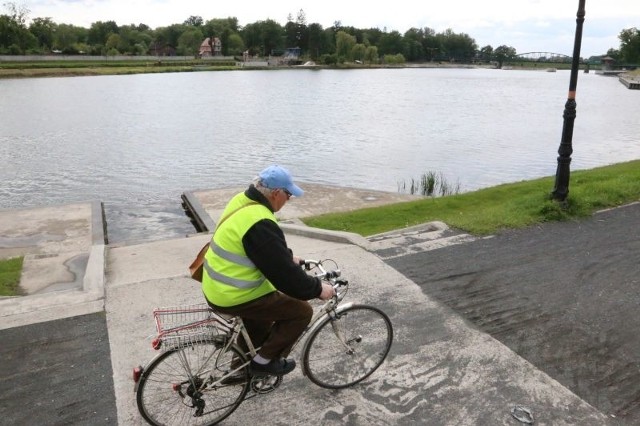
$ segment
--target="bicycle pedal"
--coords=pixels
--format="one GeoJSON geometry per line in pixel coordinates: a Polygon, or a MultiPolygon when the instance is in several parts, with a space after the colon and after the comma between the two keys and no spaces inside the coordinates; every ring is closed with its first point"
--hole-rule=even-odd
{"type": "Polygon", "coordinates": [[[251,379],[251,389],[257,394],[265,394],[271,392],[279,387],[282,382],[283,376],[281,375],[271,375],[268,374],[264,375],[253,375],[251,379]]]}

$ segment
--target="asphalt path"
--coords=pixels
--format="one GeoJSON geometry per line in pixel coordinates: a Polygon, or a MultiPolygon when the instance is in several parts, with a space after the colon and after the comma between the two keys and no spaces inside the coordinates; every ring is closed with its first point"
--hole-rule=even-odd
{"type": "Polygon", "coordinates": [[[481,330],[488,333],[595,407],[623,424],[640,424],[640,209],[640,202],[627,206],[598,213],[585,220],[545,224],[521,230],[511,230],[467,243],[390,259],[386,262],[417,284],[425,294],[440,301],[481,330]]]}
{"type": "Polygon", "coordinates": [[[118,425],[115,401],[112,370],[105,312],[91,314],[7,329],[0,331],[0,357],[2,364],[0,371],[0,424],[13,426],[32,425],[118,425]]]}

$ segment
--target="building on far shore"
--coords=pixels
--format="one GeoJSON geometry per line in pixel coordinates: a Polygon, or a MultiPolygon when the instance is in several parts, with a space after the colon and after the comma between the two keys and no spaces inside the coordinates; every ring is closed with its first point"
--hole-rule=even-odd
{"type": "Polygon", "coordinates": [[[207,37],[200,45],[199,53],[199,57],[203,58],[204,57],[222,56],[222,47],[220,39],[216,37],[214,38],[207,37]]]}
{"type": "Polygon", "coordinates": [[[615,59],[609,56],[605,56],[607,57],[602,58],[602,65],[601,70],[597,71],[596,70],[596,74],[608,76],[616,76],[623,73],[627,71],[625,68],[615,68],[614,63],[615,59]]]}

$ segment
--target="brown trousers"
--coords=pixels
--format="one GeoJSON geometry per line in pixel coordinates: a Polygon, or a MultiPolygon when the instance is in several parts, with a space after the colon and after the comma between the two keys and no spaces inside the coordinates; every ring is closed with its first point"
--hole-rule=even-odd
{"type": "MultiPolygon", "coordinates": [[[[241,317],[255,348],[262,346],[258,353],[264,358],[273,359],[287,356],[298,338],[302,334],[312,318],[313,309],[308,302],[296,299],[277,291],[258,299],[241,305],[230,307],[220,307],[212,305],[215,310],[222,313],[239,316],[241,317]]],[[[248,350],[243,338],[240,342],[240,346],[246,351],[248,350]]]]}

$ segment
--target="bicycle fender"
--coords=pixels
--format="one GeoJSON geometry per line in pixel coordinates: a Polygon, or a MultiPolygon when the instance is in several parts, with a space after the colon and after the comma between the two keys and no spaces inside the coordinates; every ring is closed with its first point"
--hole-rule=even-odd
{"type": "MultiPolygon", "coordinates": [[[[322,314],[311,326],[305,333],[307,335],[311,335],[324,321],[324,319],[328,317],[327,313],[322,314]]],[[[338,314],[343,311],[357,304],[353,302],[348,302],[340,305],[335,311],[338,314]]],[[[310,339],[306,339],[302,349],[301,354],[304,354],[308,350],[309,340],[310,339]]],[[[307,371],[303,368],[303,375],[307,376],[307,371]]]]}

